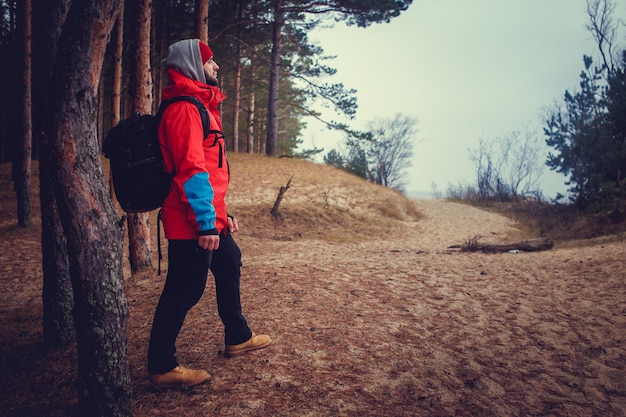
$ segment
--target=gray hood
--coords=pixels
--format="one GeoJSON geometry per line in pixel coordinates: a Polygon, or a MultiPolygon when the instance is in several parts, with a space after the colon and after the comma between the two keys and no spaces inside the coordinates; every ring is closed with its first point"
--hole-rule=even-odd
{"type": "Polygon", "coordinates": [[[168,48],[168,56],[162,61],[166,68],[170,68],[173,67],[184,75],[194,80],[207,83],[203,67],[199,44],[199,39],[187,39],[176,42],[168,48]]]}

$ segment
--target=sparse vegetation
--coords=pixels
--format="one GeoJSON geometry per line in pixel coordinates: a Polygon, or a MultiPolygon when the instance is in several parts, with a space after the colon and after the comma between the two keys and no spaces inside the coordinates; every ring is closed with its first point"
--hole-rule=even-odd
{"type": "Polygon", "coordinates": [[[581,240],[602,238],[606,240],[626,240],[626,223],[624,213],[619,210],[605,210],[594,212],[582,210],[572,205],[551,204],[539,201],[503,202],[492,202],[480,203],[468,200],[455,200],[454,201],[462,202],[504,215],[514,220],[522,235],[537,237],[549,237],[555,240],[561,246],[575,244],[580,244],[581,240]]]}
{"type": "Polygon", "coordinates": [[[405,222],[419,221],[421,215],[409,199],[398,192],[372,183],[333,167],[290,158],[270,158],[256,155],[240,154],[230,154],[233,177],[228,202],[230,212],[254,225],[254,233],[270,234],[279,240],[309,238],[336,241],[353,241],[376,238],[387,233],[401,233],[405,222]],[[293,176],[289,191],[285,193],[280,208],[281,221],[279,226],[270,213],[280,188],[293,176]]]}
{"type": "Polygon", "coordinates": [[[415,147],[421,141],[418,137],[417,119],[401,114],[396,114],[393,119],[378,119],[370,122],[367,132],[358,132],[345,130],[347,135],[345,144],[348,150],[345,154],[335,149],[330,150],[324,157],[325,163],[370,181],[403,192],[407,181],[406,170],[410,167],[415,147]]]}

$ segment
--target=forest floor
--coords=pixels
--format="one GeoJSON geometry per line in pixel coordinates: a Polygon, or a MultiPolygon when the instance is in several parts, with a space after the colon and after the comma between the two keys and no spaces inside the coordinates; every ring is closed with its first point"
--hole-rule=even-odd
{"type": "MultiPolygon", "coordinates": [[[[166,275],[151,271],[127,277],[125,292],[130,308],[128,345],[134,416],[373,416],[626,416],[626,244],[624,234],[556,243],[547,251],[490,254],[449,248],[475,238],[495,243],[528,238],[512,220],[498,214],[444,200],[408,200],[391,192],[312,164],[288,160],[280,161],[263,172],[268,161],[234,154],[230,210],[239,217],[242,229],[236,237],[243,251],[242,299],[244,312],[254,332],[270,334],[274,343],[267,349],[230,359],[223,356],[223,332],[216,310],[213,282],[209,281],[204,297],[190,312],[178,340],[178,359],[186,366],[206,369],[211,375],[210,382],[192,389],[157,392],[146,380],[146,351],[152,317],[166,275]],[[293,174],[294,180],[281,206],[282,222],[273,221],[268,214],[278,190],[293,174]]],[[[16,227],[14,201],[0,198],[0,356],[0,416],[77,416],[76,384],[76,348],[46,354],[41,351],[42,331],[40,220],[27,230],[16,227]]],[[[2,194],[9,187],[3,171],[2,194]]]]}

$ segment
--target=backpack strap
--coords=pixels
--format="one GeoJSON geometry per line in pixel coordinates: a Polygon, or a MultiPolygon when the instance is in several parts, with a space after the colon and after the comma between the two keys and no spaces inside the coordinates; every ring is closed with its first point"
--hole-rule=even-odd
{"type": "Polygon", "coordinates": [[[162,114],[169,105],[179,101],[187,101],[195,104],[199,111],[202,123],[203,131],[203,138],[205,138],[211,133],[210,126],[210,119],[208,111],[205,106],[197,97],[193,96],[178,96],[168,100],[163,100],[160,105],[157,115],[158,120],[160,121],[162,114]]]}
{"type": "Polygon", "coordinates": [[[161,246],[161,225],[162,221],[161,210],[160,208],[157,215],[157,238],[158,260],[158,275],[161,275],[161,261],[163,257],[161,246]]]}

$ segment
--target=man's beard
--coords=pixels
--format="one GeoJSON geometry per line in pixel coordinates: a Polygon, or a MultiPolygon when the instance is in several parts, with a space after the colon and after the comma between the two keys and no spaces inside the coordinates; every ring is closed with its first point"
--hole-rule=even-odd
{"type": "Polygon", "coordinates": [[[214,86],[218,86],[218,82],[217,78],[211,76],[205,72],[206,83],[209,85],[214,86]]]}

